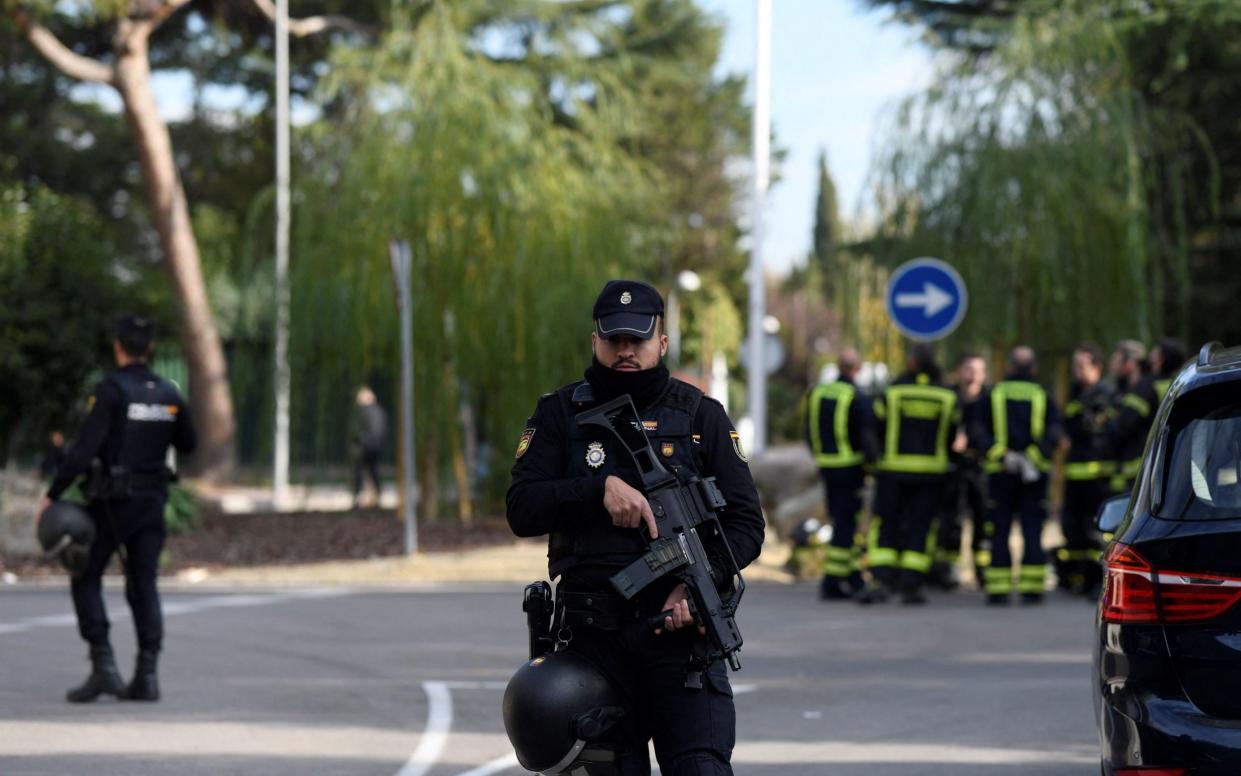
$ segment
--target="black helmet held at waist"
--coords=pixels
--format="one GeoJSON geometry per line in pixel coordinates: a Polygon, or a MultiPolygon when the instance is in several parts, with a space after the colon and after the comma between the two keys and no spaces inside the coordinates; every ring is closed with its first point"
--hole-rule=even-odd
{"type": "Polygon", "coordinates": [[[83,572],[89,560],[90,548],[96,533],[94,521],[83,507],[75,502],[59,500],[52,503],[42,514],[37,525],[38,538],[47,559],[55,559],[74,576],[83,572]]]}
{"type": "Polygon", "coordinates": [[[603,738],[624,715],[620,694],[606,677],[586,658],[571,652],[554,652],[533,659],[520,668],[509,681],[503,700],[503,715],[506,731],[520,763],[527,770],[545,774],[567,773],[574,765],[591,759],[595,754],[587,746],[603,738]]]}

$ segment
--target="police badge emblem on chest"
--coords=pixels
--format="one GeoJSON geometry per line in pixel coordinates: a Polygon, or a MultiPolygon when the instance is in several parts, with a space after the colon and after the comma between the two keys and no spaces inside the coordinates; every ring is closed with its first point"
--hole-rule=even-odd
{"type": "Polygon", "coordinates": [[[587,465],[594,469],[601,467],[606,459],[606,454],[602,442],[590,442],[586,450],[585,458],[587,465]]]}

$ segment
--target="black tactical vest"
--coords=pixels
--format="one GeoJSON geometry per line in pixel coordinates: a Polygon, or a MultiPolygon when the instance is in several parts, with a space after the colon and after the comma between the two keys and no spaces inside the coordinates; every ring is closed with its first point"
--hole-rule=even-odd
{"type": "MultiPolygon", "coordinates": [[[[631,457],[614,435],[596,427],[579,427],[575,418],[576,414],[596,405],[590,384],[582,380],[559,389],[556,395],[563,412],[568,448],[567,477],[603,477],[615,474],[640,490],[640,480],[631,457]]],[[[693,437],[692,423],[703,394],[698,388],[672,378],[663,394],[649,407],[638,412],[651,445],[663,466],[682,477],[702,473],[700,442],[693,437]]],[[[583,564],[623,566],[645,552],[646,544],[640,529],[614,527],[608,518],[584,517],[574,531],[555,531],[549,537],[549,570],[553,577],[574,566],[583,564]]]]}
{"type": "Polygon", "coordinates": [[[181,397],[173,385],[147,370],[122,369],[110,373],[106,379],[117,387],[123,399],[122,415],[112,429],[113,437],[105,447],[106,460],[101,462],[106,466],[113,497],[135,492],[160,492],[167,486],[168,474],[165,464],[167,451],[173,440],[175,424],[183,406],[181,397]]]}

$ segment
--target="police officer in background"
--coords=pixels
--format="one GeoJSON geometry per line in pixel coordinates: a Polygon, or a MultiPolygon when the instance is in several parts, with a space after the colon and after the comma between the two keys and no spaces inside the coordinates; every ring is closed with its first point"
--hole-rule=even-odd
{"type": "Polygon", "coordinates": [[[1098,544],[1093,534],[1092,522],[1099,506],[1110,494],[1110,481],[1115,469],[1105,432],[1114,400],[1112,387],[1102,380],[1103,358],[1098,346],[1087,343],[1079,346],[1073,353],[1071,365],[1073,380],[1069,401],[1065,408],[1064,428],[1069,444],[1064,470],[1064,493],[1061,522],[1066,545],[1057,551],[1058,586],[1073,593],[1090,595],[1101,581],[1098,544]]]}
{"type": "Polygon", "coordinates": [[[931,346],[920,342],[909,350],[906,371],[873,401],[883,446],[877,468],[877,481],[870,532],[871,544],[868,555],[872,581],[857,599],[862,605],[886,601],[891,592],[899,590],[903,604],[925,604],[924,581],[933,559],[927,552],[927,535],[949,473],[949,449],[964,450],[964,438],[956,439],[961,419],[956,393],[941,384],[941,373],[931,346]]]}
{"type": "Polygon", "coordinates": [[[81,636],[89,645],[91,673],[83,684],[69,691],[66,699],[76,703],[93,701],[102,693],[133,700],[158,701],[157,658],[162,642],[162,616],[156,584],[158,563],[165,539],[164,508],[172,472],[164,465],[169,446],[187,455],[195,449],[196,439],[188,409],[174,385],[152,373],[147,363],[153,350],[154,326],[148,319],[128,315],[117,322],[113,350],[117,367],[94,388],[86,420],[39,506],[39,515],[80,476],[89,473],[85,491],[90,500],[88,510],[97,527],[86,570],[72,579],[71,590],[81,636]],[[114,551],[120,555],[126,582],[126,595],[136,629],[139,651],[132,680],[126,685],[119,674],[109,638],[109,624],[102,595],[102,575],[114,551]]]}
{"type": "Polygon", "coordinates": [[[1054,401],[1036,381],[1037,363],[1034,351],[1026,346],[1017,346],[1010,352],[1006,377],[992,388],[990,401],[983,407],[981,428],[985,435],[978,447],[986,450],[989,503],[988,521],[992,527],[991,563],[983,572],[988,604],[1007,604],[1013,588],[1013,564],[1009,543],[1013,517],[1018,516],[1023,536],[1023,555],[1017,587],[1025,604],[1042,601],[1046,569],[1046,557],[1041,542],[1041,530],[1047,516],[1047,489],[1050,460],[1062,435],[1059,417],[1054,401]]]}
{"type": "Polygon", "coordinates": [[[719,520],[738,565],[744,567],[758,557],[765,530],[759,500],[739,439],[722,406],[695,387],[670,377],[663,360],[668,344],[662,328],[663,300],[654,287],[638,281],[614,280],[607,283],[594,304],[595,329],[591,337],[594,358],[583,379],[541,397],[519,442],[507,500],[507,520],[518,537],[549,535],[549,576],[557,578],[557,633],[568,640],[561,647],[589,659],[624,695],[627,712],[619,737],[618,768],[621,774],[650,774],[647,743],[652,738],[662,773],[672,776],[732,774],[730,759],[735,740],[735,709],[723,661],[701,663],[703,638],[690,615],[686,587],[671,580],[653,585],[628,603],[608,583],[613,574],[646,552],[646,536],[654,538],[657,526],[630,457],[617,440],[574,422],[579,412],[624,394],[631,395],[653,447],[671,472],[714,477],[727,502],[719,520]],[[655,630],[643,620],[671,609],[655,630]]]}
{"type": "Polygon", "coordinates": [[[832,525],[832,536],[826,552],[819,597],[829,600],[850,598],[857,590],[852,582],[858,571],[855,543],[858,517],[862,509],[862,492],[864,481],[863,462],[874,462],[878,456],[878,444],[875,436],[873,412],[866,397],[859,393],[854,382],[862,364],[857,350],[846,348],[837,360],[839,376],[836,381],[815,386],[807,399],[807,438],[825,488],[827,509],[832,525]]]}

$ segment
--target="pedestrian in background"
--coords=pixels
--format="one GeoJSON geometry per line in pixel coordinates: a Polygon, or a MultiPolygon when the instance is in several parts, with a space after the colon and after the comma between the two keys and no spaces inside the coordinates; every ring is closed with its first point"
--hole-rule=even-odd
{"type": "Polygon", "coordinates": [[[354,463],[352,495],[354,509],[360,508],[364,474],[369,477],[374,491],[373,506],[378,507],[382,490],[382,484],[378,470],[378,464],[385,447],[387,438],[387,419],[385,411],[378,403],[374,393],[368,386],[362,386],[357,392],[353,443],[354,451],[354,463]]]}

